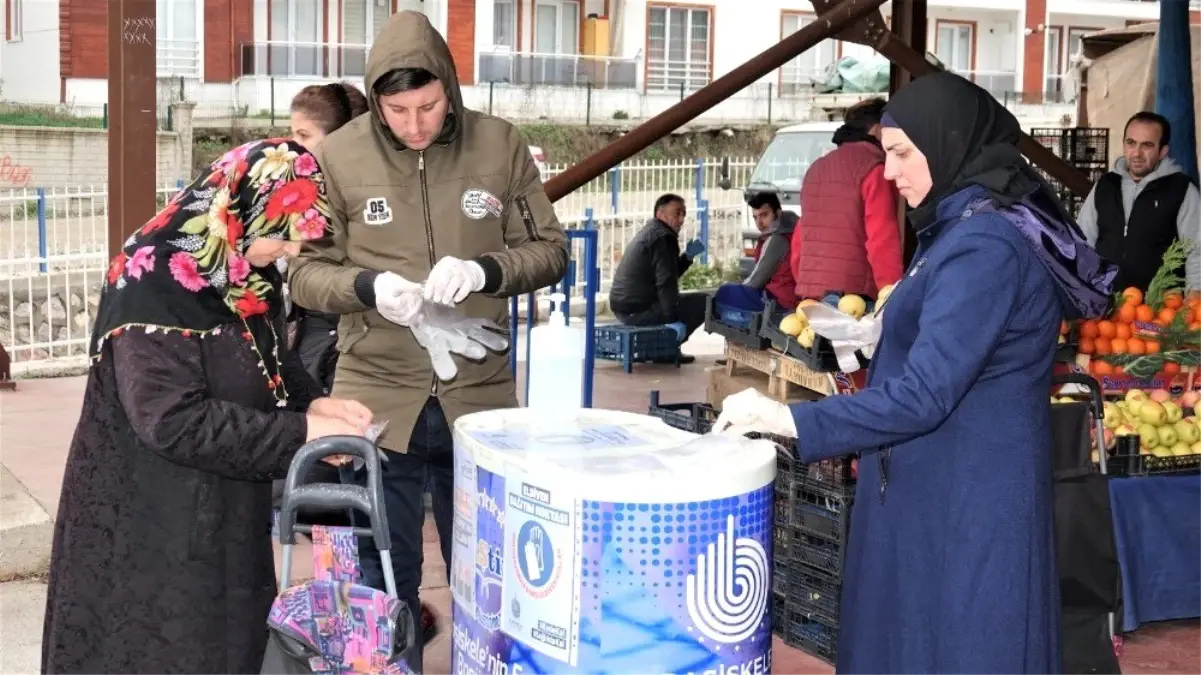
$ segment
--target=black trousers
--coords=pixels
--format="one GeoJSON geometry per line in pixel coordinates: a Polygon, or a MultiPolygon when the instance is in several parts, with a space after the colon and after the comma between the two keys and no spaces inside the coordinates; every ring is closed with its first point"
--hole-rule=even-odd
{"type": "MultiPolygon", "coordinates": [[[[431,397],[426,403],[413,429],[406,454],[388,452],[388,461],[380,463],[384,497],[391,537],[391,561],[399,598],[408,605],[418,626],[421,616],[418,596],[423,564],[423,527],[425,520],[423,497],[428,485],[431,496],[442,556],[448,571],[451,563],[453,511],[454,456],[453,437],[438,399],[431,397]]],[[[383,569],[378,550],[371,537],[359,537],[360,562],[364,584],[384,590],[383,569]]],[[[417,643],[405,657],[413,673],[421,673],[423,665],[420,629],[417,643]]],[[[358,485],[366,485],[365,469],[356,473],[358,485]]],[[[363,514],[355,513],[355,521],[365,521],[363,514]]]]}
{"type": "MultiPolygon", "coordinates": [[[[706,306],[709,294],[701,292],[686,292],[680,294],[675,314],[680,322],[684,323],[686,328],[686,335],[685,339],[703,325],[705,320],[706,306]]],[[[649,326],[662,325],[670,322],[668,315],[658,304],[639,312],[627,313],[615,309],[614,313],[620,322],[625,325],[636,326],[649,326]]]]}
{"type": "Polygon", "coordinates": [[[338,357],[336,346],[337,318],[323,315],[310,313],[304,315],[298,328],[295,349],[306,370],[314,380],[320,384],[327,395],[331,391],[338,357]]]}

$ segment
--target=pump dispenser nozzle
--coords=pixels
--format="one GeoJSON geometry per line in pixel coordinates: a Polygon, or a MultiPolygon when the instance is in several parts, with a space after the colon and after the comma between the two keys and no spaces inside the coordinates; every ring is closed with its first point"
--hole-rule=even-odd
{"type": "Polygon", "coordinates": [[[566,296],[562,293],[557,292],[549,294],[549,300],[551,308],[550,322],[553,326],[557,322],[562,325],[567,325],[567,320],[562,310],[563,305],[566,301],[566,296]]]}

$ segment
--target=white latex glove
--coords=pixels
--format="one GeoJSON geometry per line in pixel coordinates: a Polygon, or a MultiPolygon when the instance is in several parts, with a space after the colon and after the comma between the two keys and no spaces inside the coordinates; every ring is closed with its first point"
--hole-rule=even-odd
{"type": "Polygon", "coordinates": [[[457,373],[457,366],[451,354],[457,354],[473,360],[484,359],[488,349],[499,352],[508,347],[508,340],[484,327],[493,325],[490,321],[456,316],[455,312],[426,303],[423,314],[411,324],[410,328],[419,344],[427,351],[436,375],[442,380],[451,380],[457,373]]]}
{"type": "Polygon", "coordinates": [[[481,290],[485,283],[485,274],[483,268],[475,261],[466,261],[452,257],[443,257],[432,269],[424,285],[424,297],[427,301],[449,306],[459,303],[471,293],[481,290]]]}
{"type": "Polygon", "coordinates": [[[419,316],[422,306],[421,285],[408,280],[401,276],[391,272],[384,272],[377,276],[374,282],[374,288],[376,299],[376,309],[384,318],[400,326],[408,326],[419,316]]]}
{"type": "Polygon", "coordinates": [[[722,402],[720,415],[712,427],[712,433],[726,432],[740,435],[751,432],[768,433],[791,438],[797,438],[797,431],[793,417],[788,406],[771,399],[754,389],[749,388],[736,394],[729,396],[722,402]]]}

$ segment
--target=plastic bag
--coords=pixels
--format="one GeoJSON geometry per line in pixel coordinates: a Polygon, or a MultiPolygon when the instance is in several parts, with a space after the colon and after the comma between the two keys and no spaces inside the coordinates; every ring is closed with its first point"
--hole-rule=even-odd
{"type": "Polygon", "coordinates": [[[847,373],[857,372],[861,367],[855,352],[863,350],[865,357],[870,357],[881,334],[882,326],[879,315],[869,315],[857,320],[825,304],[816,304],[801,308],[815,333],[830,340],[841,371],[847,373]]]}
{"type": "MultiPolygon", "coordinates": [[[[342,466],[354,460],[354,470],[362,469],[364,462],[361,458],[355,457],[351,455],[333,455],[323,458],[322,461],[333,466],[342,466]]],[[[383,420],[383,421],[372,423],[365,429],[363,434],[364,438],[374,444],[377,444],[379,438],[388,426],[389,420],[383,420]]],[[[380,459],[383,463],[389,461],[386,453],[381,449],[377,445],[376,449],[380,459]]]]}
{"type": "Polygon", "coordinates": [[[508,339],[494,331],[503,330],[492,321],[464,316],[454,309],[426,301],[418,318],[409,326],[418,342],[428,353],[436,375],[443,381],[453,379],[457,374],[457,366],[451,354],[456,354],[472,360],[484,359],[488,350],[502,352],[510,346],[508,339]]]}

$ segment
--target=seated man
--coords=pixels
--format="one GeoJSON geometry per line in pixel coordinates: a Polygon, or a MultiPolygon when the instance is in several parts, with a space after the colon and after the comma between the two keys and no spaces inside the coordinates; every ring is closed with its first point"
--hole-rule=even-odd
{"type": "MultiPolygon", "coordinates": [[[[609,295],[610,306],[621,323],[633,326],[671,325],[677,332],[681,342],[704,323],[706,295],[702,293],[679,293],[679,278],[690,266],[694,257],[705,249],[698,239],[689,243],[684,253],[680,253],[679,231],[687,214],[684,198],[673,194],[666,194],[656,199],[653,216],[628,244],[618,265],[609,295]]],[[[682,356],[680,362],[689,363],[695,360],[690,356],[682,356]]]]}
{"type": "Polygon", "coordinates": [[[752,211],[760,236],[754,252],[755,266],[750,275],[740,284],[725,284],[714,294],[718,303],[732,308],[757,312],[764,311],[766,300],[772,300],[782,309],[793,310],[798,303],[795,291],[795,283],[789,255],[792,234],[798,220],[797,214],[783,210],[775,192],[759,192],[750,197],[747,202],[752,211]]]}

